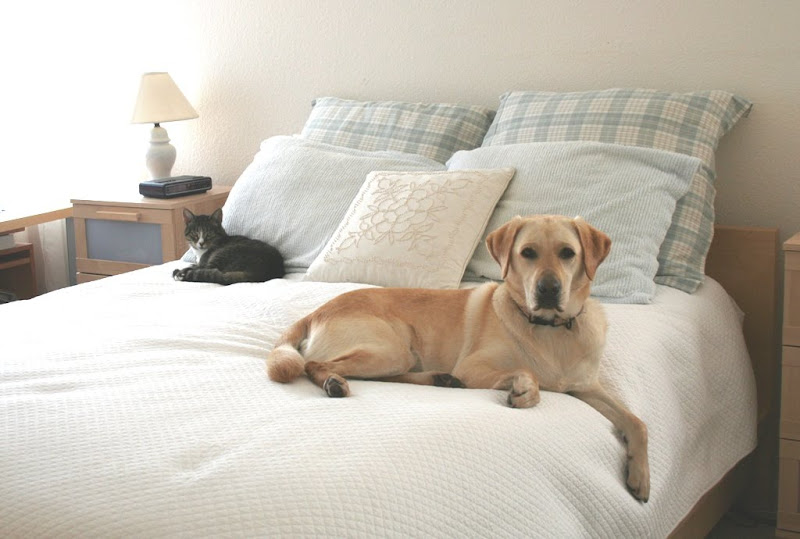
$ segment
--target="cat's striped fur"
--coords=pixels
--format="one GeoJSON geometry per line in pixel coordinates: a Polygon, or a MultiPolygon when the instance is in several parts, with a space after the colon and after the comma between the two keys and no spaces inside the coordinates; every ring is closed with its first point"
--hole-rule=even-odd
{"type": "Polygon", "coordinates": [[[277,249],[262,241],[237,235],[229,236],[222,226],[222,208],[209,215],[196,215],[185,208],[183,214],[186,225],[185,236],[198,258],[197,264],[181,269],[174,270],[173,277],[177,281],[207,282],[227,285],[242,282],[260,282],[283,277],[285,273],[283,258],[277,249]]]}

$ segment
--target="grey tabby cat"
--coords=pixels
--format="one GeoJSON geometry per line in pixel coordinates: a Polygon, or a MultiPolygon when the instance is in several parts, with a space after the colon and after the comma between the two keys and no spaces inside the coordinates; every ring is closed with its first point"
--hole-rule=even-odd
{"type": "Polygon", "coordinates": [[[242,282],[260,282],[283,277],[285,273],[283,258],[277,249],[262,241],[236,235],[230,237],[222,226],[222,208],[209,215],[196,215],[184,208],[183,214],[186,225],[185,236],[197,258],[197,264],[186,268],[173,270],[173,278],[178,281],[207,282],[226,285],[242,282]]]}

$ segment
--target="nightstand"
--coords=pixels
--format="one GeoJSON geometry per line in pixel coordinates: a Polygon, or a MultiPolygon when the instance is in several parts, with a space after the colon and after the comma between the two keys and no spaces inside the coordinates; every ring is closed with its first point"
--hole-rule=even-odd
{"type": "MultiPolygon", "coordinates": [[[[35,257],[32,244],[27,243],[18,243],[0,250],[0,291],[9,291],[13,293],[20,299],[28,299],[36,296],[38,292],[35,257]]],[[[21,203],[17,201],[0,210],[0,240],[10,234],[21,231],[28,227],[72,217],[72,207],[64,201],[59,200],[51,201],[46,196],[21,203]]]]}
{"type": "Polygon", "coordinates": [[[38,294],[35,267],[33,246],[29,243],[18,243],[11,248],[0,250],[0,290],[9,291],[15,294],[18,299],[29,299],[34,297],[38,294]]]}
{"type": "Polygon", "coordinates": [[[777,535],[785,537],[800,537],[800,232],[782,244],[785,256],[784,267],[784,306],[781,389],[779,473],[777,535]]]}
{"type": "Polygon", "coordinates": [[[185,253],[188,247],[184,237],[184,221],[182,213],[185,208],[196,214],[209,214],[223,206],[230,191],[231,186],[217,186],[204,193],[167,199],[150,198],[138,196],[116,198],[72,199],[75,239],[77,282],[82,283],[178,259],[185,253]]]}

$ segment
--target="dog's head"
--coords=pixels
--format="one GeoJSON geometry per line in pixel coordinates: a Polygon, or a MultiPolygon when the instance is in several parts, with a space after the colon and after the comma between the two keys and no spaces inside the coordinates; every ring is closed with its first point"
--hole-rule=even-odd
{"type": "Polygon", "coordinates": [[[580,308],[590,293],[590,286],[598,267],[610,252],[611,241],[607,235],[593,227],[582,219],[551,215],[523,217],[518,216],[490,234],[486,241],[488,250],[501,267],[502,276],[517,301],[526,306],[530,314],[546,317],[567,314],[574,315],[580,308]]]}

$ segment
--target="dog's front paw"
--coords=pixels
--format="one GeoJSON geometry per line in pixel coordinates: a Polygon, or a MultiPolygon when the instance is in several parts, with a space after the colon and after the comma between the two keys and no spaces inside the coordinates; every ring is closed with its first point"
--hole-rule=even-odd
{"type": "Polygon", "coordinates": [[[509,406],[515,408],[526,408],[535,406],[540,400],[540,395],[538,383],[529,375],[523,374],[515,377],[512,383],[511,391],[509,393],[507,400],[509,406]]]}
{"type": "Polygon", "coordinates": [[[633,496],[642,501],[647,502],[649,498],[650,488],[650,478],[649,465],[640,459],[631,457],[628,461],[627,482],[627,486],[633,496]]]}
{"type": "Polygon", "coordinates": [[[323,389],[329,397],[336,398],[347,397],[350,393],[348,382],[342,377],[336,374],[331,374],[325,381],[323,385],[323,389]]]}

